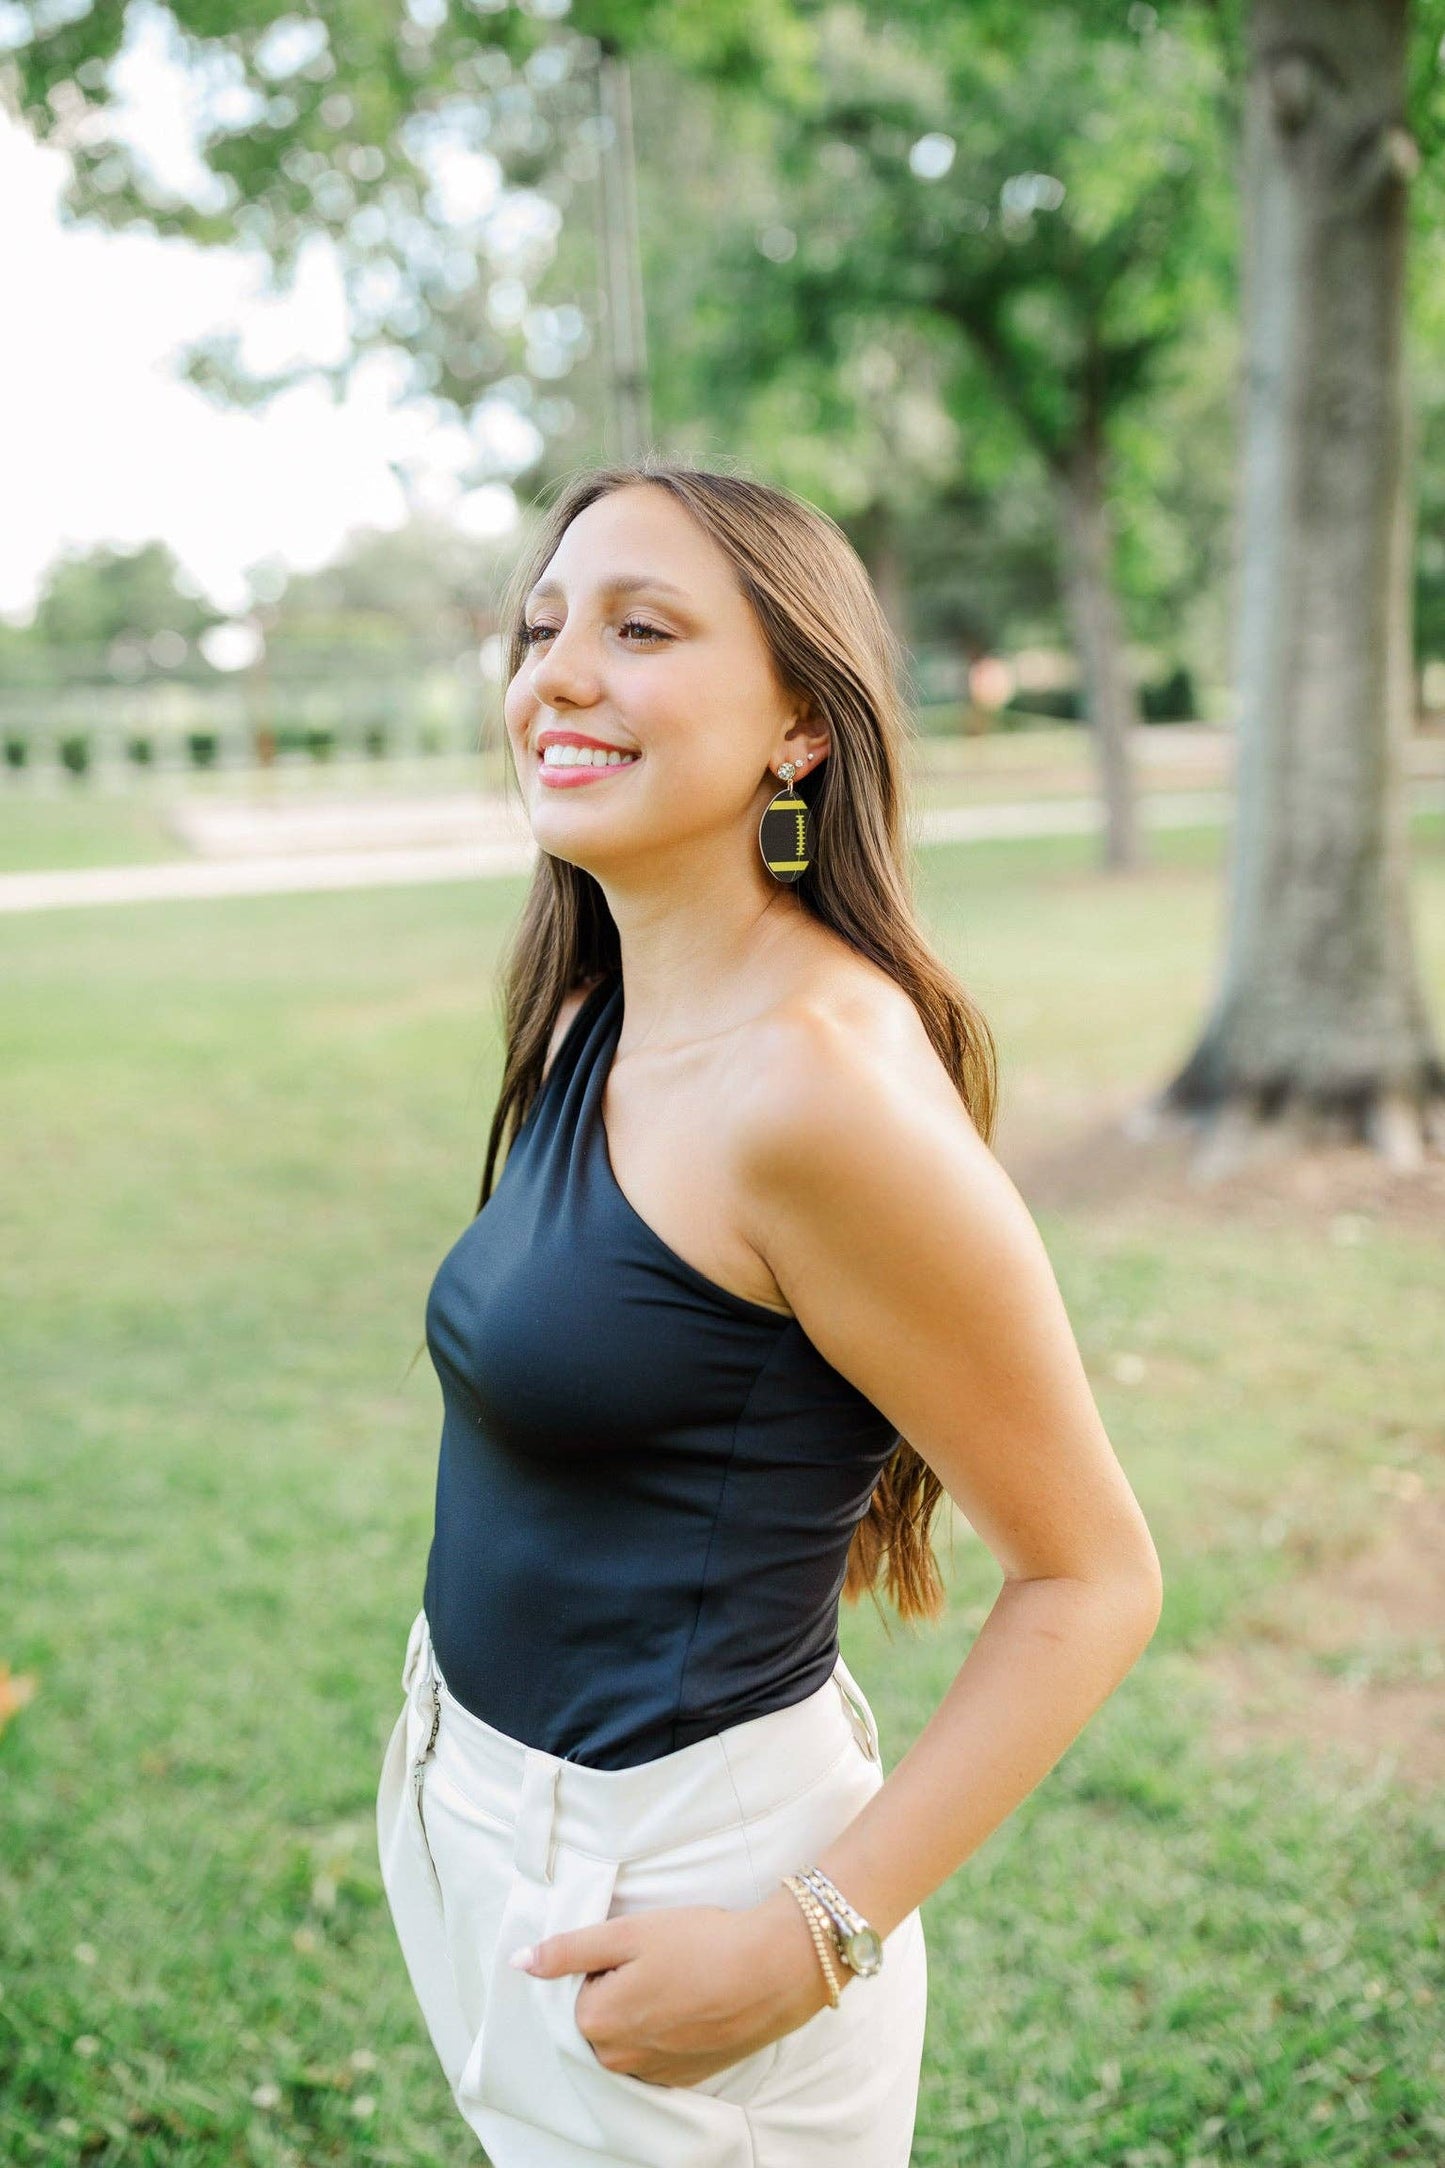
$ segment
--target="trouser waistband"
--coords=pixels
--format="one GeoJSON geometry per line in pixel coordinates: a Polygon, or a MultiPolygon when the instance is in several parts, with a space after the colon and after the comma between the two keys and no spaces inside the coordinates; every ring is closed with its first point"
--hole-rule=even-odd
{"type": "Polygon", "coordinates": [[[519,1857],[519,1864],[549,1881],[556,1845],[621,1861],[640,1859],[768,1814],[816,1782],[847,1750],[878,1758],[878,1733],[871,1709],[840,1654],[829,1680],[798,1703],[742,1722],[656,1759],[622,1770],[601,1770],[559,1758],[497,1730],[456,1701],[440,1674],[423,1609],[413,1622],[402,1675],[411,1711],[409,1748],[414,1763],[429,1752],[479,1811],[516,1827],[520,1845],[536,1850],[536,1858],[519,1857]]]}

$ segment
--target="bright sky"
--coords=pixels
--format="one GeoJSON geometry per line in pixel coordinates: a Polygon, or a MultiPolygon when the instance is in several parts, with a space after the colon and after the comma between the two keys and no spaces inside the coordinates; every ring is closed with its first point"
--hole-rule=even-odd
{"type": "MultiPolygon", "coordinates": [[[[423,402],[398,406],[394,366],[378,356],[360,364],[340,405],[323,385],[296,387],[259,414],[223,410],[171,372],[180,345],[213,329],[241,330],[246,365],[269,372],[299,358],[330,361],[347,352],[342,286],[324,241],[307,254],[293,294],[263,302],[261,268],[243,252],[201,249],[181,240],[63,226],[55,206],[69,167],[64,153],[42,148],[0,109],[0,279],[6,326],[0,357],[0,617],[28,622],[48,565],[68,549],[162,539],[217,606],[239,611],[248,600],[244,569],[270,557],[300,571],[328,563],[355,527],[398,528],[408,516],[407,497],[389,461],[405,470],[417,503],[480,535],[504,534],[515,520],[515,500],[504,479],[464,491],[457,478],[485,442],[496,472],[518,472],[533,448],[531,425],[513,410],[494,411],[469,432],[423,402]]],[[[132,134],[169,186],[184,188],[195,176],[175,67],[142,18],[142,30],[121,58],[132,134]]]]}

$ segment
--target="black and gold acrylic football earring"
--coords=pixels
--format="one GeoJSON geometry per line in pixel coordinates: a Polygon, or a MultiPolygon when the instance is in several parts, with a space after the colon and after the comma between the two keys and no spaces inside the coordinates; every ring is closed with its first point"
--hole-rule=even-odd
{"type": "Polygon", "coordinates": [[[806,803],[792,786],[799,764],[786,761],[779,765],[778,774],[783,787],[770,801],[762,813],[759,828],[759,845],[763,859],[771,875],[782,883],[793,883],[809,868],[810,846],[807,822],[808,810],[806,803]]]}

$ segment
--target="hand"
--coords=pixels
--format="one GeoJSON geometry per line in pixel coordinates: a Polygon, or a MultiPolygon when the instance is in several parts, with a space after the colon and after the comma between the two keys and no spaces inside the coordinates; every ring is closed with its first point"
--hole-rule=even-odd
{"type": "Polygon", "coordinates": [[[828,2002],[827,1989],[806,1922],[791,1894],[781,1887],[761,1903],[742,1910],[711,1906],[655,1908],[546,1937],[535,1946],[525,1970],[538,1978],[586,1972],[575,2006],[578,2024],[603,2066],[653,2083],[684,2086],[698,2082],[795,2029],[828,2002]]]}

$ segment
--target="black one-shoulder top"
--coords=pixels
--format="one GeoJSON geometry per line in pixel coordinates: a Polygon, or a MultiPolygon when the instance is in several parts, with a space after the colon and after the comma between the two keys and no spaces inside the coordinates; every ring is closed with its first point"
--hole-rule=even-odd
{"type": "Polygon", "coordinates": [[[488,1199],[437,1268],[426,1306],[426,1337],[442,1390],[444,1416],[423,1601],[440,1670],[454,1696],[481,1719],[523,1743],[598,1769],[631,1767],[808,1696],[830,1676],[838,1654],[838,1607],[851,1537],[898,1437],[893,1425],[816,1350],[796,1319],[726,1289],[679,1256],[630,1206],[613,1174],[599,1108],[623,1017],[623,979],[615,971],[590,991],[568,1028],[488,1199]]]}

